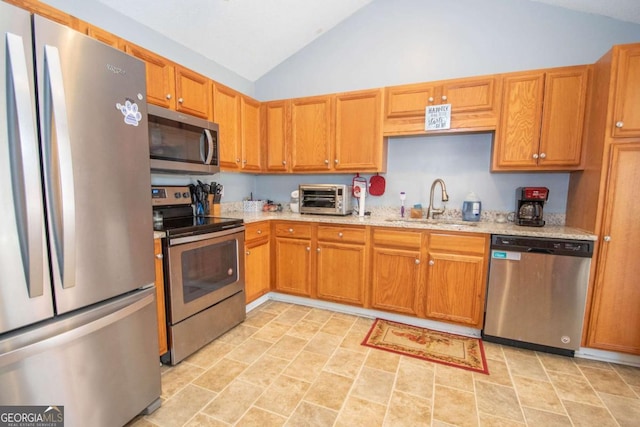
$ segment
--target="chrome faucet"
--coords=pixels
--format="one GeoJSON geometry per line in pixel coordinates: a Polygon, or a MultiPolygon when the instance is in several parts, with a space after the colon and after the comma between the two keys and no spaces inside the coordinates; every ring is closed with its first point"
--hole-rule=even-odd
{"type": "Polygon", "coordinates": [[[433,208],[434,192],[436,184],[440,182],[442,193],[442,201],[445,202],[449,200],[444,181],[439,178],[434,180],[431,186],[430,193],[429,205],[427,209],[427,219],[433,219],[434,215],[439,214],[443,214],[445,210],[445,206],[439,209],[433,208]]]}

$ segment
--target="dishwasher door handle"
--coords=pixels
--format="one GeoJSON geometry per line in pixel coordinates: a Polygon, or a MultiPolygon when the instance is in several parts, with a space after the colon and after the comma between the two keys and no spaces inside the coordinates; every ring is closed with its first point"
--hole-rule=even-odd
{"type": "Polygon", "coordinates": [[[553,251],[548,249],[534,248],[528,248],[527,251],[529,253],[537,253],[544,254],[553,255],[554,252],[553,251]]]}

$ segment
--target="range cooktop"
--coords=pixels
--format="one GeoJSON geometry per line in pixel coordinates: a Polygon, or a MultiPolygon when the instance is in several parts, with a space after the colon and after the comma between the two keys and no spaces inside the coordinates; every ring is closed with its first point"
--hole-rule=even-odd
{"type": "Polygon", "coordinates": [[[184,216],[186,217],[166,218],[161,222],[154,222],[154,230],[164,232],[168,238],[182,237],[186,236],[213,233],[233,228],[241,227],[244,224],[242,219],[218,217],[200,216],[184,216]]]}

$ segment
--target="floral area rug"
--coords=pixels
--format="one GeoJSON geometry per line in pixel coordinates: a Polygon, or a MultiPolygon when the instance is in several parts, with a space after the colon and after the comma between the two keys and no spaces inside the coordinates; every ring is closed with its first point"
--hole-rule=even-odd
{"type": "Polygon", "coordinates": [[[427,329],[380,319],[376,319],[362,345],[392,352],[399,354],[443,364],[481,373],[488,374],[488,370],[483,345],[480,339],[434,331],[427,329]]]}

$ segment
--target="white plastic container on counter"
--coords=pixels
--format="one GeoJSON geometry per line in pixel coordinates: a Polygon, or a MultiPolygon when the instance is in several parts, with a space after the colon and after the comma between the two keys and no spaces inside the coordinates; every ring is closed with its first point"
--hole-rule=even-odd
{"type": "Polygon", "coordinates": [[[463,221],[479,221],[481,216],[481,201],[474,192],[469,192],[465,198],[462,208],[462,217],[463,221]]]}

